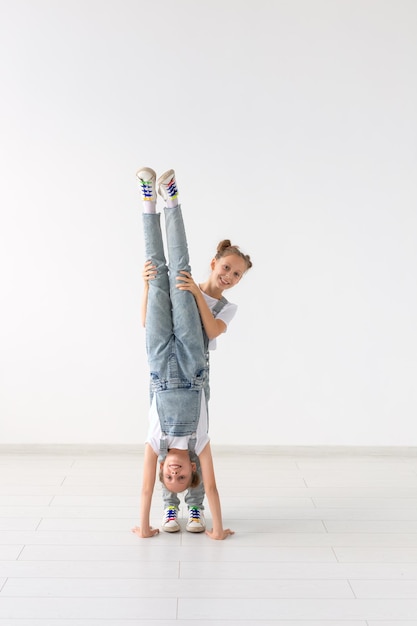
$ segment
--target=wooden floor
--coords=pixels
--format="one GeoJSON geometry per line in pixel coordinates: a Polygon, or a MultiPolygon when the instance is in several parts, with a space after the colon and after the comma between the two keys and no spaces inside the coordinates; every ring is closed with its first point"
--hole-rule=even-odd
{"type": "MultiPolygon", "coordinates": [[[[238,448],[213,451],[225,523],[237,533],[223,542],[214,542],[204,535],[184,532],[140,539],[129,531],[138,521],[138,507],[143,453],[2,453],[0,459],[0,626],[183,626],[194,623],[200,626],[417,626],[417,457],[412,454],[325,454],[321,453],[289,454],[238,448]]],[[[152,524],[160,525],[162,510],[159,486],[152,507],[152,524]]]]}

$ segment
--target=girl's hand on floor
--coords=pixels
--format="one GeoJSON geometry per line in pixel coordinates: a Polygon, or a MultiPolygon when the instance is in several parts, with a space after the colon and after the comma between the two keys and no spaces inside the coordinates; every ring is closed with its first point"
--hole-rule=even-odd
{"type": "Polygon", "coordinates": [[[220,533],[214,533],[213,529],[209,531],[207,530],[205,534],[209,536],[211,539],[216,540],[222,540],[226,539],[229,535],[233,535],[234,533],[235,532],[229,529],[225,529],[220,533]]]}
{"type": "Polygon", "coordinates": [[[159,529],[154,529],[150,526],[149,528],[144,530],[137,526],[133,528],[132,529],[132,533],[133,533],[142,538],[148,538],[153,536],[159,533],[159,529]]]}

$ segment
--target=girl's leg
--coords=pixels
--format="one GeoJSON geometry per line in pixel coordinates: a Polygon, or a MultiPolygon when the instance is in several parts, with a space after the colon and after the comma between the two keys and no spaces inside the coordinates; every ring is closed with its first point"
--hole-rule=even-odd
{"type": "Polygon", "coordinates": [[[180,504],[180,500],[177,494],[171,492],[166,488],[164,484],[162,484],[162,492],[164,507],[165,508],[169,506],[173,506],[179,509],[180,504]]]}
{"type": "MultiPolygon", "coordinates": [[[[204,532],[206,528],[204,513],[204,506],[203,502],[205,495],[204,485],[202,479],[200,483],[197,487],[189,489],[186,494],[184,500],[188,510],[187,514],[188,518],[186,525],[186,531],[195,533],[204,532]]],[[[197,456],[197,470],[202,477],[200,462],[197,456]]]]}
{"type": "Polygon", "coordinates": [[[170,294],[172,306],[172,315],[173,331],[177,340],[177,355],[180,367],[190,379],[198,372],[202,371],[206,365],[203,334],[200,316],[194,296],[190,292],[177,289],[177,277],[182,269],[191,273],[187,241],[181,209],[179,205],[173,208],[165,208],[166,233],[169,261],[170,294]]]}
{"type": "Polygon", "coordinates": [[[180,525],[178,519],[178,513],[180,502],[178,495],[167,490],[165,486],[162,484],[163,495],[164,511],[161,526],[161,530],[165,532],[178,532],[180,529],[180,525]]]}
{"type": "Polygon", "coordinates": [[[149,287],[146,316],[146,340],[149,364],[151,372],[156,372],[162,377],[166,377],[167,354],[173,331],[169,285],[168,270],[164,253],[160,218],[160,214],[154,213],[143,213],[143,223],[146,259],[151,259],[156,268],[156,275],[149,283],[149,287]]]}
{"type": "Polygon", "coordinates": [[[196,507],[204,511],[204,505],[203,503],[205,495],[204,486],[202,480],[198,486],[199,487],[192,488],[188,490],[184,498],[185,503],[189,507],[196,507]]]}
{"type": "Polygon", "coordinates": [[[177,277],[182,269],[191,273],[187,241],[181,209],[178,203],[178,189],[174,170],[169,170],[160,176],[157,183],[159,193],[165,201],[166,205],[165,214],[168,254],[169,258],[169,273],[172,308],[173,328],[174,335],[178,341],[176,350],[180,372],[186,378],[192,378],[197,372],[201,372],[205,368],[204,343],[204,338],[199,313],[194,297],[190,292],[179,290],[177,286],[177,277]]]}

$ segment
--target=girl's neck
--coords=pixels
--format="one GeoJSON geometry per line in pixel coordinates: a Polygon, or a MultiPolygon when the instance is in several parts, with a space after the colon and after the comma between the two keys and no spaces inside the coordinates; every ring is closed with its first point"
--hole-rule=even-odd
{"type": "Polygon", "coordinates": [[[207,295],[218,300],[221,299],[223,291],[218,288],[219,287],[214,287],[211,285],[209,280],[205,281],[207,282],[201,283],[199,285],[199,289],[207,295]]]}

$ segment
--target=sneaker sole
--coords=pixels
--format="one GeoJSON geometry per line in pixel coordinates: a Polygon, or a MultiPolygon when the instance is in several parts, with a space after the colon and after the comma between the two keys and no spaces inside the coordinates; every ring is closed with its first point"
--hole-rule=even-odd
{"type": "Polygon", "coordinates": [[[152,178],[156,180],[156,173],[153,169],[145,167],[144,168],[140,168],[136,173],[136,176],[139,178],[138,174],[141,173],[147,173],[149,176],[149,180],[153,179],[152,178]]]}
{"type": "Polygon", "coordinates": [[[200,533],[205,531],[207,529],[204,527],[200,528],[190,527],[186,527],[187,532],[194,533],[200,533]]]}
{"type": "Polygon", "coordinates": [[[180,527],[176,528],[171,528],[161,527],[161,530],[164,532],[173,533],[178,532],[180,531],[180,527]]]}

